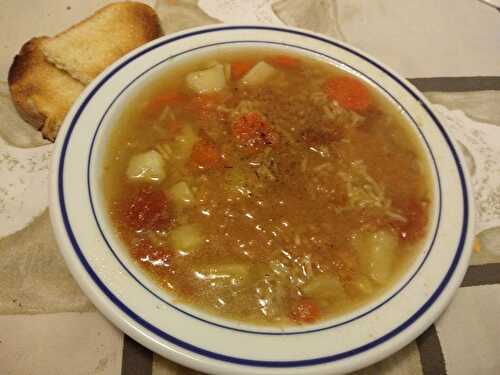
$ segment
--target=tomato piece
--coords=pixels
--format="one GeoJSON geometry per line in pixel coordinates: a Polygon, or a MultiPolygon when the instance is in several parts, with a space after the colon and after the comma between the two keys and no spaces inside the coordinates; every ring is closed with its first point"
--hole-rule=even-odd
{"type": "Polygon", "coordinates": [[[118,203],[117,215],[119,221],[132,230],[137,230],[162,229],[168,227],[171,223],[171,218],[169,214],[167,199],[165,195],[161,190],[155,189],[150,186],[143,186],[129,196],[118,203]]]}
{"type": "Polygon", "coordinates": [[[237,141],[242,145],[253,147],[267,145],[276,145],[279,141],[279,137],[277,133],[272,130],[259,113],[255,112],[249,112],[235,121],[232,126],[232,132],[237,141]]]}
{"type": "Polygon", "coordinates": [[[233,62],[231,65],[231,79],[234,80],[238,80],[244,76],[255,64],[255,62],[251,62],[244,61],[240,62],[233,62]]]}
{"type": "Polygon", "coordinates": [[[311,299],[307,298],[302,298],[293,304],[289,314],[289,317],[293,320],[298,322],[311,323],[315,321],[319,318],[321,313],[319,308],[315,302],[311,299]]]}
{"type": "Polygon", "coordinates": [[[211,142],[207,140],[200,140],[194,144],[191,155],[191,160],[198,168],[205,169],[209,169],[218,167],[222,165],[222,159],[221,154],[216,146],[211,142]]]}
{"type": "Polygon", "coordinates": [[[324,91],[329,98],[338,102],[340,106],[353,111],[362,111],[367,109],[371,103],[370,93],[363,83],[353,77],[345,76],[335,77],[327,80],[324,86],[324,91]]]}

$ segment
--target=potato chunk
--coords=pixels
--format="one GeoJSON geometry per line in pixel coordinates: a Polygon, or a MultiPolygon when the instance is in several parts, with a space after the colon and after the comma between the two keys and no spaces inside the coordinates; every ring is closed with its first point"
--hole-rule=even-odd
{"type": "Polygon", "coordinates": [[[187,183],[183,181],[180,181],[169,188],[168,193],[170,198],[177,206],[182,207],[192,206],[192,205],[196,204],[196,199],[193,194],[187,183]]]}
{"type": "Polygon", "coordinates": [[[318,299],[343,299],[346,295],[342,283],[333,275],[324,274],[320,274],[313,277],[302,289],[302,290],[307,297],[318,299]]]}
{"type": "Polygon", "coordinates": [[[152,150],[139,154],[137,154],[131,157],[126,171],[126,175],[130,180],[134,180],[148,182],[161,182],[166,177],[165,170],[165,163],[160,153],[154,150],[152,150]]]}
{"type": "Polygon", "coordinates": [[[220,91],[225,87],[226,83],[225,73],[223,65],[218,64],[206,70],[196,71],[191,73],[186,76],[186,82],[189,88],[199,94],[205,94],[220,91]]]}
{"type": "Polygon", "coordinates": [[[357,253],[363,273],[379,284],[385,284],[390,278],[392,274],[398,241],[395,235],[388,231],[378,231],[376,232],[362,232],[355,236],[352,243],[357,253]]]}
{"type": "Polygon", "coordinates": [[[252,86],[256,86],[264,83],[274,76],[277,71],[270,65],[263,61],[261,61],[254,66],[240,81],[245,85],[252,86]]]}
{"type": "Polygon", "coordinates": [[[188,224],[177,227],[169,232],[167,236],[169,245],[175,250],[183,254],[188,254],[195,251],[199,249],[203,243],[204,239],[201,231],[198,225],[192,224],[188,224]]]}

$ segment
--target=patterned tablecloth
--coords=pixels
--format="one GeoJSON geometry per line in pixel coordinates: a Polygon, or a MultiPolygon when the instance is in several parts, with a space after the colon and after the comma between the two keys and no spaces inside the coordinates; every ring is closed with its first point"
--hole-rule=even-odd
{"type": "MultiPolygon", "coordinates": [[[[165,34],[193,26],[221,22],[246,22],[296,26],[320,32],[353,44],[392,66],[423,91],[444,123],[463,147],[472,179],[478,212],[477,221],[478,245],[461,287],[445,313],[417,340],[389,358],[357,373],[362,374],[435,375],[500,374],[500,52],[500,12],[478,0],[252,0],[155,0],[145,1],[159,12],[165,34]]],[[[51,146],[17,116],[9,98],[6,76],[13,57],[23,43],[34,36],[55,34],[109,2],[105,0],[67,1],[31,0],[21,1],[7,0],[1,3],[0,22],[0,205],[0,374],[17,375],[34,374],[38,375],[71,374],[147,375],[198,374],[159,357],[122,334],[103,317],[82,293],[70,275],[56,247],[47,211],[47,177],[51,146]]]]}

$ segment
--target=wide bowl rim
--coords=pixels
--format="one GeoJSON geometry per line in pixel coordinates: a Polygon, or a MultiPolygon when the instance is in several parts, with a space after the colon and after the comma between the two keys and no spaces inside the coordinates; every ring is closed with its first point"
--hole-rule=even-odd
{"type": "MultiPolygon", "coordinates": [[[[171,348],[159,347],[158,337],[152,337],[144,333],[128,319],[118,318],[115,310],[110,304],[120,305],[120,301],[113,300],[113,297],[102,293],[104,285],[99,285],[96,280],[90,280],[87,275],[82,275],[80,265],[76,264],[77,260],[68,252],[64,250],[70,243],[75,246],[76,240],[69,235],[67,230],[61,220],[60,211],[63,207],[59,204],[60,180],[62,176],[58,173],[61,165],[61,156],[64,149],[70,128],[75,125],[81,108],[91,97],[92,92],[99,89],[105,80],[109,78],[113,72],[124,67],[132,57],[148,53],[153,47],[193,35],[221,30],[242,29],[256,29],[272,31],[298,33],[304,36],[319,39],[328,43],[334,43],[345,48],[349,51],[358,55],[379,67],[401,83],[427,110],[436,123],[442,126],[425,99],[411,84],[375,59],[342,42],[334,41],[323,36],[299,29],[284,27],[276,27],[257,25],[231,25],[229,26],[210,26],[187,30],[158,39],[128,54],[103,72],[84,92],[72,108],[66,119],[57,142],[54,154],[51,171],[50,208],[51,217],[56,234],[56,238],[62,253],[71,271],[84,291],[106,316],[132,337],[151,349],[184,364],[205,371],[221,371],[229,373],[237,368],[218,363],[222,358],[213,357],[207,360],[212,363],[208,364],[201,361],[188,362],[185,356],[179,355],[178,351],[171,348]],[[99,289],[95,288],[96,283],[99,289]]],[[[426,321],[417,328],[414,324],[411,330],[405,330],[406,339],[401,341],[401,334],[397,344],[393,341],[381,351],[378,345],[379,353],[364,361],[363,366],[383,358],[401,347],[426,329],[437,317],[445,307],[464,275],[468,259],[467,252],[470,252],[473,227],[473,208],[471,200],[470,183],[462,167],[464,163],[459,149],[443,128],[443,133],[449,140],[449,144],[462,174],[461,178],[464,190],[464,207],[469,211],[463,215],[469,223],[464,225],[461,246],[464,251],[456,260],[455,267],[447,282],[442,288],[441,292],[447,290],[445,294],[439,293],[431,303],[432,314],[427,310],[426,321]],[[455,278],[452,286],[448,283],[452,276],[455,278]]],[[[251,370],[246,367],[237,369],[242,373],[261,373],[267,369],[276,367],[270,362],[264,362],[251,370]]],[[[302,364],[296,363],[282,368],[289,368],[299,366],[313,366],[314,363],[302,364]]],[[[148,322],[139,322],[135,321],[144,327],[148,327],[148,322]]],[[[247,366],[252,364],[242,362],[238,366],[247,366]]],[[[126,311],[127,305],[120,308],[126,311]]],[[[354,369],[362,366],[358,364],[354,369]]],[[[154,330],[148,329],[154,334],[154,330]]]]}

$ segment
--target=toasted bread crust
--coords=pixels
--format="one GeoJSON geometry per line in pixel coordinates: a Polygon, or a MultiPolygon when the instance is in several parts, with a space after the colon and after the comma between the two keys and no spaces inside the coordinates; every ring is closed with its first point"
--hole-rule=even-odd
{"type": "Polygon", "coordinates": [[[155,11],[145,4],[133,2],[120,2],[111,4],[100,9],[96,13],[52,38],[43,41],[41,48],[45,56],[49,61],[86,85],[108,66],[123,55],[145,43],[150,41],[162,35],[160,23],[155,11]]]}
{"type": "Polygon", "coordinates": [[[110,64],[131,50],[147,42],[160,36],[162,32],[158,18],[154,10],[145,4],[133,2],[121,2],[108,5],[93,15],[52,38],[46,37],[34,38],[24,44],[9,70],[8,81],[13,102],[21,117],[41,131],[46,138],[54,140],[61,124],[74,101],[89,82],[110,64]]]}
{"type": "Polygon", "coordinates": [[[46,138],[53,140],[67,112],[84,87],[81,83],[75,80],[46,61],[39,47],[48,37],[41,37],[32,39],[25,43],[11,65],[8,76],[8,81],[12,99],[17,110],[23,119],[41,131],[46,138]]]}
{"type": "Polygon", "coordinates": [[[23,45],[18,55],[16,55],[8,73],[8,82],[12,99],[19,113],[23,119],[39,130],[43,125],[46,117],[39,112],[31,100],[27,100],[37,88],[29,84],[29,77],[32,73],[32,67],[40,63],[39,58],[44,56],[37,53],[37,45],[44,37],[32,39],[23,45]]]}

